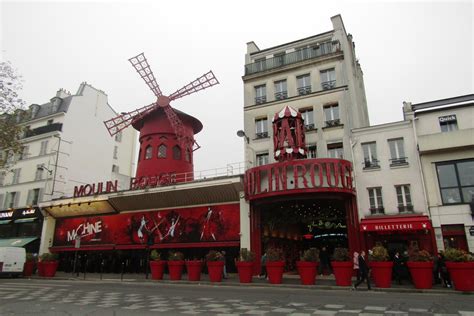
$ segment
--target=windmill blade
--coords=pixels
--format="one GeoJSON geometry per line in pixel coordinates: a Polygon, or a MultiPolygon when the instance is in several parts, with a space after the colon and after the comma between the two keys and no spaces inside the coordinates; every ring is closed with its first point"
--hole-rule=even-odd
{"type": "Polygon", "coordinates": [[[126,113],[124,113],[114,118],[104,121],[104,123],[109,132],[110,135],[113,136],[130,125],[135,118],[146,115],[156,107],[156,103],[151,104],[136,110],[126,113]]]}
{"type": "Polygon", "coordinates": [[[185,149],[191,146],[192,148],[193,144],[193,143],[189,141],[189,137],[185,134],[185,131],[184,126],[181,120],[170,105],[169,104],[167,105],[162,107],[174,131],[178,141],[180,143],[181,147],[181,148],[185,148],[185,149]]]}
{"type": "Polygon", "coordinates": [[[158,84],[144,54],[142,53],[138,55],[129,59],[129,61],[149,87],[155,95],[157,97],[161,96],[162,94],[158,84]]]}
{"type": "Polygon", "coordinates": [[[219,82],[211,70],[209,72],[198,78],[182,88],[178,90],[169,96],[169,100],[174,100],[182,97],[199,91],[210,87],[219,84],[219,82]]]}

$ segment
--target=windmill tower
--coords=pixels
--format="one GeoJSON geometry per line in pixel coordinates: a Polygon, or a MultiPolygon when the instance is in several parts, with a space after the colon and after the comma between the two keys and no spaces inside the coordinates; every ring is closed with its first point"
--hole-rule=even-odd
{"type": "Polygon", "coordinates": [[[125,113],[104,122],[111,136],[113,136],[130,125],[140,132],[139,140],[140,144],[136,178],[170,176],[187,173],[187,177],[176,177],[176,182],[192,180],[193,166],[193,152],[200,148],[193,136],[202,130],[202,123],[197,119],[185,113],[172,108],[169,103],[174,100],[210,87],[219,83],[211,70],[205,74],[168,96],[164,96],[145,57],[142,53],[129,59],[130,62],[157,98],[156,102],[133,111],[125,113]]]}

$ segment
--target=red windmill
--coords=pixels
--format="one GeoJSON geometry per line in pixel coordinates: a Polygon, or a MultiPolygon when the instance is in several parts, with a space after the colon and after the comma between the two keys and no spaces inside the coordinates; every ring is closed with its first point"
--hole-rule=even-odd
{"type": "Polygon", "coordinates": [[[113,136],[130,125],[140,132],[140,149],[136,177],[143,177],[160,176],[165,174],[188,173],[193,171],[192,152],[200,147],[194,140],[194,135],[203,129],[200,121],[190,115],[174,109],[170,105],[171,101],[210,87],[219,83],[212,71],[210,71],[168,96],[163,95],[144,54],[142,53],[129,59],[130,62],[157,98],[156,102],[133,111],[125,113],[104,122],[111,136],[113,136]]]}

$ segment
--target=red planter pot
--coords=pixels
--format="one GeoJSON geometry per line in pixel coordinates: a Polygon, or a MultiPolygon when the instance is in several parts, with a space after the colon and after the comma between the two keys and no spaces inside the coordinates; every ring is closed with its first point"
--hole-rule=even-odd
{"type": "Polygon", "coordinates": [[[304,285],[314,285],[315,283],[317,272],[317,268],[318,264],[317,262],[297,261],[296,264],[297,269],[300,276],[301,284],[304,285]]]}
{"type": "Polygon", "coordinates": [[[282,282],[282,278],[284,270],[285,262],[281,261],[276,261],[278,262],[266,262],[267,276],[268,274],[269,283],[274,284],[281,284],[282,282]]]}
{"type": "Polygon", "coordinates": [[[186,266],[188,278],[189,281],[200,281],[201,277],[201,273],[203,262],[199,260],[195,260],[191,261],[186,261],[186,266]]]}
{"type": "Polygon", "coordinates": [[[408,261],[407,263],[415,288],[420,289],[432,289],[433,269],[433,262],[420,262],[408,261]]]}
{"type": "Polygon", "coordinates": [[[42,261],[43,269],[43,275],[41,276],[48,277],[54,277],[59,263],[57,262],[59,261],[44,261],[43,263],[42,261]]]}
{"type": "Polygon", "coordinates": [[[37,267],[37,272],[38,276],[42,276],[40,277],[44,276],[44,273],[43,262],[39,261],[38,260],[37,267]]]}
{"type": "Polygon", "coordinates": [[[224,261],[208,261],[207,264],[209,276],[211,282],[220,282],[222,281],[223,273],[224,261]]]}
{"type": "Polygon", "coordinates": [[[32,276],[34,270],[35,262],[33,261],[27,261],[24,263],[23,276],[27,277],[32,276]]]}
{"type": "Polygon", "coordinates": [[[353,283],[351,282],[353,271],[353,262],[347,261],[348,262],[342,261],[332,261],[331,263],[332,267],[335,277],[337,286],[349,286],[353,283]]]}
{"type": "Polygon", "coordinates": [[[374,280],[375,286],[381,288],[390,288],[391,286],[393,262],[387,261],[389,262],[371,262],[369,263],[370,267],[372,270],[372,276],[374,280]]]}
{"type": "Polygon", "coordinates": [[[239,276],[239,279],[240,283],[250,283],[252,282],[254,262],[245,262],[238,261],[236,264],[239,276]]]}
{"type": "Polygon", "coordinates": [[[158,260],[156,261],[150,261],[150,268],[153,280],[161,280],[163,279],[164,269],[166,262],[167,261],[158,260]]]}
{"type": "Polygon", "coordinates": [[[173,281],[177,280],[181,280],[182,276],[182,274],[185,262],[181,260],[179,261],[168,261],[169,276],[171,281],[172,279],[173,281]]]}
{"type": "Polygon", "coordinates": [[[474,291],[474,262],[446,262],[446,266],[450,275],[452,281],[454,285],[455,290],[462,291],[474,291]]]}

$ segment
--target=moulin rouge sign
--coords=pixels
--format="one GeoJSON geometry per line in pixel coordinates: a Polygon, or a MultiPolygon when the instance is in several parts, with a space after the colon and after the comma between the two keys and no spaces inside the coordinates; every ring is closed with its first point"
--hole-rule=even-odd
{"type": "MultiPolygon", "coordinates": [[[[176,174],[172,173],[168,173],[157,176],[148,176],[135,178],[131,178],[129,190],[135,190],[148,188],[166,185],[176,183],[176,174]]],[[[108,193],[117,192],[118,188],[118,181],[116,180],[114,181],[98,182],[98,183],[75,186],[74,191],[74,198],[79,197],[96,195],[104,193],[108,193]]]]}
{"type": "Polygon", "coordinates": [[[246,171],[245,178],[245,188],[246,198],[249,200],[277,195],[286,193],[323,192],[337,192],[354,193],[352,174],[352,166],[351,162],[340,159],[329,159],[300,159],[265,165],[253,168],[246,171]]]}

